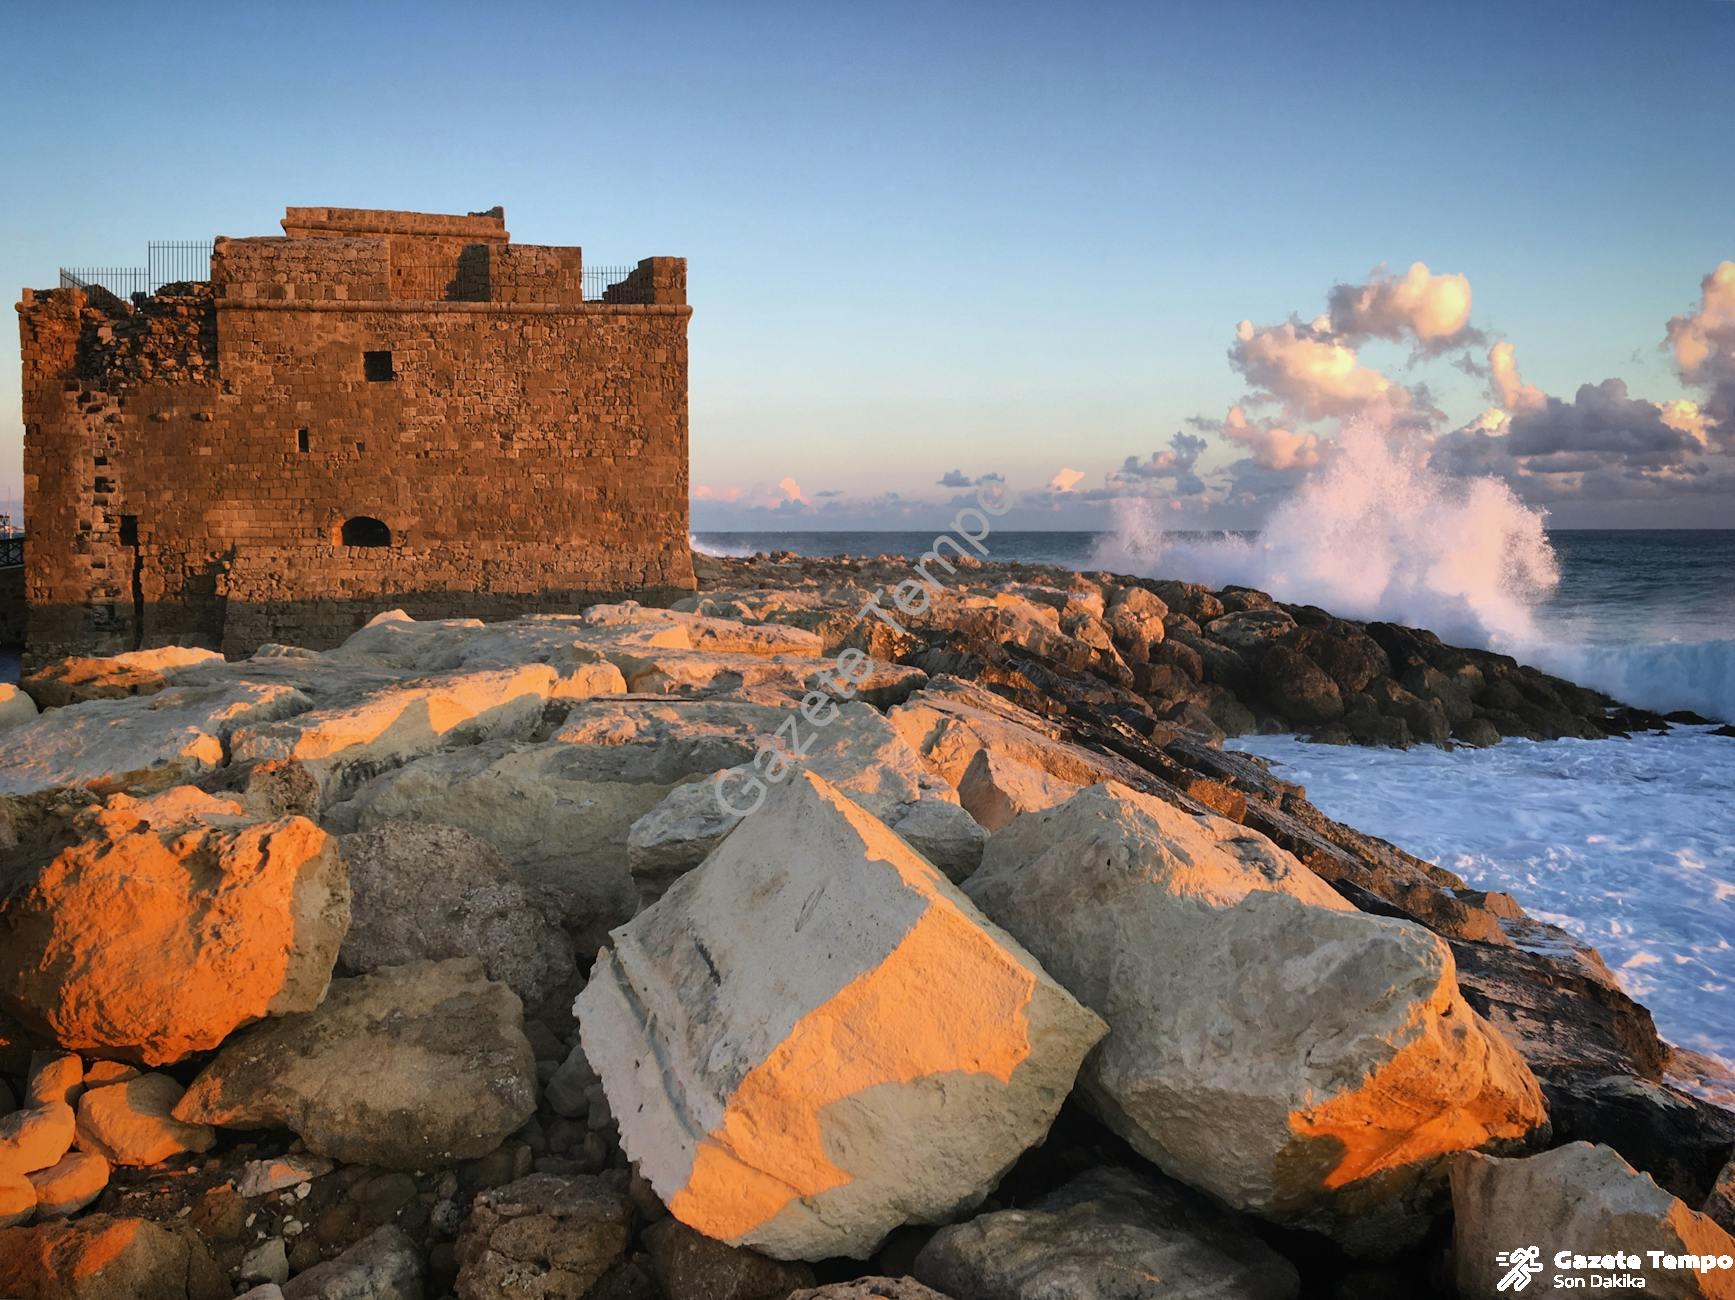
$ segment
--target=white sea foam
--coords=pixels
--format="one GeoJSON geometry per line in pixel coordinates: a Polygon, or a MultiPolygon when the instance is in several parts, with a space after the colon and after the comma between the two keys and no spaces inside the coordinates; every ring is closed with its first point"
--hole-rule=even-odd
{"type": "Polygon", "coordinates": [[[1519,656],[1560,676],[1603,691],[1620,700],[1661,711],[1688,710],[1713,718],[1735,722],[1735,640],[1713,640],[1698,642],[1666,641],[1635,645],[1581,645],[1541,642],[1514,650],[1519,656]]]}
{"type": "Polygon", "coordinates": [[[1169,534],[1153,526],[1137,500],[1117,503],[1116,529],[1098,541],[1092,567],[1200,582],[1213,587],[1235,584],[1259,588],[1287,602],[1317,604],[1340,616],[1391,621],[1430,629],[1450,643],[1496,650],[1637,705],[1661,710],[1690,709],[1721,719],[1735,719],[1735,641],[1657,641],[1636,645],[1584,644],[1539,624],[1538,608],[1559,582],[1559,562],[1544,530],[1545,512],[1527,507],[1505,484],[1491,478],[1467,479],[1442,474],[1429,466],[1424,447],[1392,438],[1365,422],[1346,429],[1326,463],[1301,482],[1255,537],[1169,534]]]}
{"type": "Polygon", "coordinates": [[[1257,737],[1228,743],[1281,762],[1280,774],[1305,785],[1310,798],[1329,815],[1461,874],[1474,886],[1511,892],[1530,912],[1597,946],[1629,992],[1650,1008],[1665,1038],[1735,1062],[1735,800],[1735,741],[1700,729],[1679,729],[1668,736],[1645,735],[1624,741],[1507,742],[1485,750],[1420,747],[1406,751],[1306,744],[1291,737],[1257,737]]]}
{"type": "Polygon", "coordinates": [[[722,558],[746,558],[756,553],[753,547],[704,540],[697,533],[689,533],[689,548],[700,554],[722,558]]]}

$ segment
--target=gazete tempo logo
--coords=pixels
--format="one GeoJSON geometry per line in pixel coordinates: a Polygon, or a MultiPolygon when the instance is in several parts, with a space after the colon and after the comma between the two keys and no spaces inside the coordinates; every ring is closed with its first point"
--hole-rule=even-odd
{"type": "Polygon", "coordinates": [[[1537,1246],[1528,1246],[1496,1253],[1496,1263],[1508,1269],[1498,1282],[1497,1287],[1499,1291],[1522,1291],[1536,1274],[1542,1272],[1541,1248],[1537,1246]]]}

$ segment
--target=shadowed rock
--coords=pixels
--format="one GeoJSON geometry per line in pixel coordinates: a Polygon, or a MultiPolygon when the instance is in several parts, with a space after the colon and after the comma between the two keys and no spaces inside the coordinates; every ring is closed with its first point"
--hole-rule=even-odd
{"type": "Polygon", "coordinates": [[[1455,1217],[1454,1246],[1459,1293],[1470,1300],[1490,1300],[1513,1291],[1512,1283],[1501,1284],[1510,1267],[1496,1256],[1516,1246],[1542,1245],[1547,1274],[1556,1251],[1600,1257],[1618,1250],[1638,1257],[1637,1266],[1619,1271],[1642,1275],[1645,1294],[1675,1297],[1735,1297],[1735,1271],[1655,1266],[1647,1252],[1658,1251],[1671,1255],[1735,1256],[1735,1240],[1707,1216],[1696,1212],[1657,1186],[1650,1176],[1636,1172],[1611,1149],[1586,1143],[1575,1143],[1523,1159],[1502,1159],[1470,1154],[1455,1159],[1450,1172],[1455,1217]]]}
{"type": "Polygon", "coordinates": [[[940,1230],[918,1255],[913,1270],[918,1279],[961,1300],[1006,1296],[1112,1296],[1119,1300],[1184,1300],[1188,1297],[1234,1296],[1246,1300],[1289,1300],[1300,1291],[1296,1269],[1232,1217],[1179,1185],[1146,1179],[1125,1170],[1108,1168],[1088,1172],[1026,1208],[995,1212],[940,1230]]]}
{"type": "Polygon", "coordinates": [[[367,976],[333,981],[329,996],[316,1011],[263,1024],[234,1037],[195,1079],[173,1113],[184,1122],[243,1128],[287,1128],[299,1135],[311,1151],[340,1160],[399,1169],[423,1168],[490,1153],[528,1118],[535,1106],[535,1061],[522,1029],[521,1003],[508,987],[485,979],[479,961],[466,959],[388,967],[367,976]]]}

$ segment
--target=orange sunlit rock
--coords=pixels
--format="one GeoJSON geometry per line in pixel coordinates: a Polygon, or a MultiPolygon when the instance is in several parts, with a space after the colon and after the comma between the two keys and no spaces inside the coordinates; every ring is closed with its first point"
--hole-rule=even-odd
{"type": "Polygon", "coordinates": [[[179,786],[146,800],[116,795],[80,818],[76,841],[36,868],[0,905],[0,920],[9,941],[0,949],[0,995],[19,1018],[66,1048],[157,1064],[215,1047],[235,1028],[268,1015],[310,1009],[322,999],[348,921],[349,895],[342,862],[327,834],[304,817],[251,821],[238,803],[179,786]]]}

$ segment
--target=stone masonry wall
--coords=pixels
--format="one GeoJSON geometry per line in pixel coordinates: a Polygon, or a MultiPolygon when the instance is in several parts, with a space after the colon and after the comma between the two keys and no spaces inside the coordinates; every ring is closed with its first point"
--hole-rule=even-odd
{"type": "MultiPolygon", "coordinates": [[[[245,653],[268,639],[330,646],[379,610],[399,605],[420,616],[502,617],[628,593],[659,600],[693,586],[687,539],[687,318],[685,299],[642,305],[581,302],[579,250],[481,243],[484,299],[406,301],[393,296],[393,244],[415,236],[336,231],[300,238],[218,241],[211,284],[129,306],[78,291],[26,292],[19,309],[23,342],[31,660],[183,641],[245,653]],[[389,530],[389,546],[343,545],[345,520],[377,520],[389,530]]],[[[685,281],[681,259],[648,259],[660,282],[685,281]]]]}

